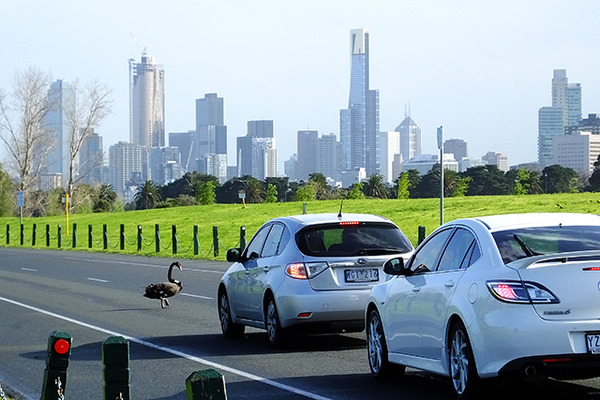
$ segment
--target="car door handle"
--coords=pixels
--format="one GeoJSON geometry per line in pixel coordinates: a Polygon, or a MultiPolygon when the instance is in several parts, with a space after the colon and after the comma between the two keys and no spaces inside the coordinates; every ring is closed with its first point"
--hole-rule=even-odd
{"type": "Polygon", "coordinates": [[[452,280],[445,282],[445,286],[448,290],[449,289],[455,286],[455,282],[452,280]]]}
{"type": "Polygon", "coordinates": [[[266,266],[264,268],[263,266],[263,270],[266,274],[270,269],[270,267],[266,266]]]}
{"type": "Polygon", "coordinates": [[[413,287],[412,291],[415,292],[419,292],[421,289],[422,288],[418,286],[414,286],[416,287],[413,287]]]}

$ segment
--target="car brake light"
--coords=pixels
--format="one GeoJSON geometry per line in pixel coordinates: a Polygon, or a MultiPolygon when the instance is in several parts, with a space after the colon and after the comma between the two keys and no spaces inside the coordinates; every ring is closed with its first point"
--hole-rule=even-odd
{"type": "Polygon", "coordinates": [[[339,222],[339,225],[342,226],[358,225],[360,223],[357,221],[342,221],[344,222],[339,222]]]}
{"type": "Polygon", "coordinates": [[[538,304],[549,303],[558,303],[559,301],[548,289],[539,284],[531,282],[505,281],[488,281],[487,286],[493,296],[502,301],[517,303],[534,303],[538,304]]]}
{"type": "Polygon", "coordinates": [[[286,273],[291,277],[295,279],[308,279],[307,273],[305,268],[304,263],[295,263],[291,264],[288,264],[286,268],[286,273]]]}

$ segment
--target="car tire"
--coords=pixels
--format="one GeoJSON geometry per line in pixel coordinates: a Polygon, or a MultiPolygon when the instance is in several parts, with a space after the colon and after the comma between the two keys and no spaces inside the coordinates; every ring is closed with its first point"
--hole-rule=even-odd
{"type": "Polygon", "coordinates": [[[225,337],[230,338],[238,338],[243,336],[245,330],[245,326],[240,324],[234,323],[231,314],[230,303],[229,303],[227,294],[225,290],[222,290],[219,295],[219,304],[218,308],[219,314],[219,319],[221,327],[222,333],[225,337]]]}
{"type": "Polygon", "coordinates": [[[449,369],[453,393],[457,399],[463,399],[474,398],[479,387],[480,379],[477,372],[472,350],[466,329],[463,323],[459,321],[452,327],[449,345],[449,369]]]}
{"type": "Polygon", "coordinates": [[[382,379],[392,377],[399,378],[404,374],[406,366],[390,363],[388,359],[388,353],[382,321],[378,311],[375,309],[369,312],[366,325],[367,356],[371,373],[375,378],[382,379]]]}
{"type": "Polygon", "coordinates": [[[269,344],[275,347],[280,347],[284,344],[285,340],[285,329],[281,325],[276,305],[273,297],[269,297],[266,304],[265,309],[265,327],[267,331],[267,337],[269,344]]]}

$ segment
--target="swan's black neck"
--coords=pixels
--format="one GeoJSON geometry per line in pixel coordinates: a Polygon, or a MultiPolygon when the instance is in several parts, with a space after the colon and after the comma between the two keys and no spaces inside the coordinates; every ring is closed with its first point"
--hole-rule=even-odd
{"type": "Polygon", "coordinates": [[[174,267],[178,265],[178,263],[177,262],[173,262],[170,266],[168,272],[168,281],[173,283],[177,283],[180,281],[175,280],[172,276],[172,272],[174,267]]]}

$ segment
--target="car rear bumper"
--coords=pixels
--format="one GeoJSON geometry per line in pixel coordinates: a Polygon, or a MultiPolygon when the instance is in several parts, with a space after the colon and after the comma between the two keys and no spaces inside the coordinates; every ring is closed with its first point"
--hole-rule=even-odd
{"type": "Polygon", "coordinates": [[[320,328],[326,331],[359,331],[364,329],[364,311],[370,290],[353,290],[319,291],[310,290],[306,293],[289,296],[280,296],[276,300],[280,321],[283,327],[298,326],[320,328]]]}
{"type": "Polygon", "coordinates": [[[585,379],[600,376],[600,354],[561,354],[559,355],[533,356],[516,359],[506,364],[499,372],[499,376],[513,376],[517,375],[529,379],[533,379],[549,377],[560,379],[585,379]]]}

